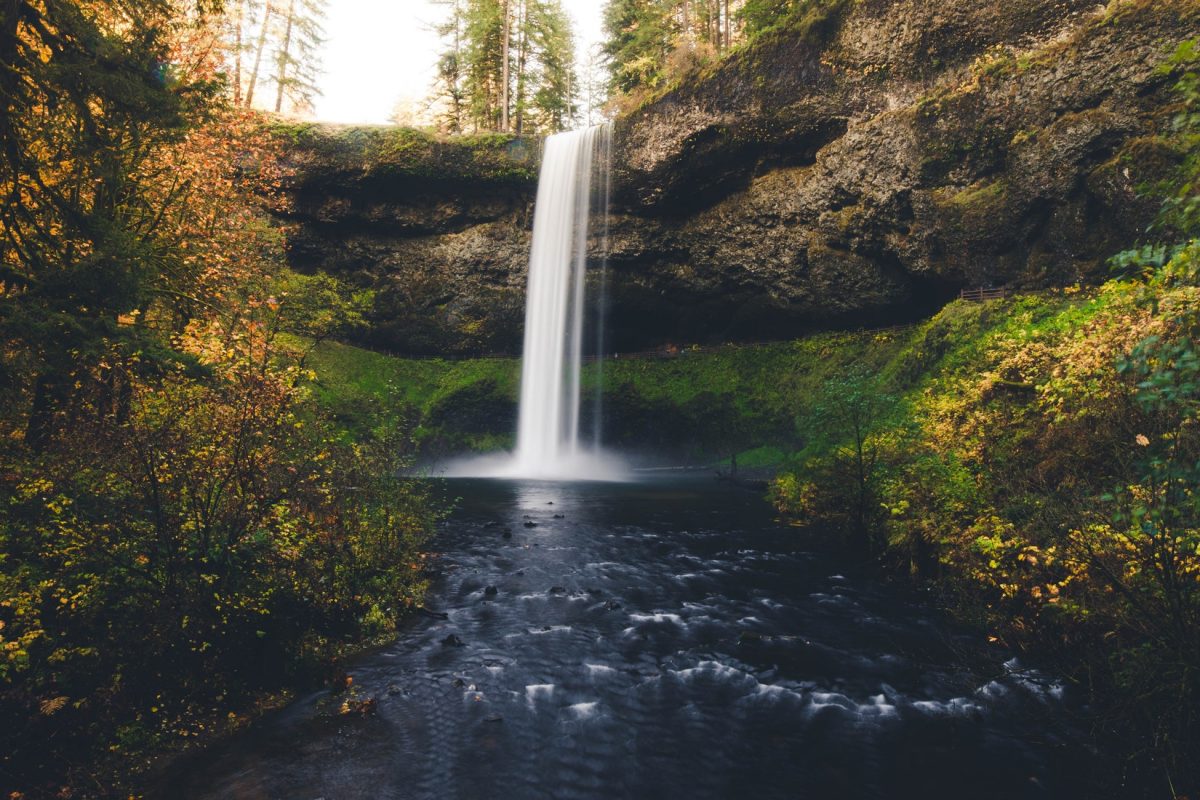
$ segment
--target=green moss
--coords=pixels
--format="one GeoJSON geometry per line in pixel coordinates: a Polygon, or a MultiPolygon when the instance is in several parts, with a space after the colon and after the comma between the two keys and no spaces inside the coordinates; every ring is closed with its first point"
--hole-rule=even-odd
{"type": "MultiPolygon", "coordinates": [[[[786,343],[685,351],[672,357],[611,359],[584,367],[583,394],[589,397],[600,384],[605,397],[608,434],[614,445],[635,448],[655,446],[692,458],[716,460],[733,452],[773,448],[775,463],[783,450],[798,445],[795,419],[805,414],[825,381],[856,363],[883,369],[908,340],[906,331],[874,333],[828,333],[786,343]]],[[[520,367],[518,359],[416,360],[398,358],[328,341],[314,349],[307,362],[317,375],[310,388],[350,432],[368,430],[406,415],[417,427],[417,437],[427,454],[492,450],[511,446],[520,367]]],[[[761,453],[748,457],[747,467],[767,457],[761,453]]]]}
{"type": "MultiPolygon", "coordinates": [[[[1035,340],[1079,328],[1120,298],[1119,284],[1102,291],[1050,291],[986,303],[955,302],[921,325],[878,332],[825,333],[786,343],[686,350],[670,357],[617,358],[584,367],[583,394],[589,398],[599,384],[605,399],[607,437],[614,447],[657,450],[702,462],[716,462],[738,451],[742,467],[787,467],[819,455],[830,443],[805,438],[825,386],[831,381],[859,369],[878,376],[881,390],[899,399],[888,419],[898,421],[929,392],[939,393],[985,368],[998,341],[1035,340]]],[[[307,361],[317,375],[310,388],[350,431],[367,430],[405,415],[416,426],[417,437],[427,455],[511,448],[521,368],[519,359],[429,360],[401,359],[330,341],[316,348],[307,361]]]]}
{"type": "Polygon", "coordinates": [[[540,147],[539,142],[506,134],[484,134],[468,136],[440,137],[422,130],[395,126],[351,126],[274,122],[270,130],[286,140],[289,149],[310,154],[314,170],[350,171],[373,175],[401,175],[459,181],[486,181],[496,183],[528,183],[536,180],[540,147]]]}
{"type": "Polygon", "coordinates": [[[1008,189],[1007,182],[1002,180],[991,182],[980,182],[960,191],[950,189],[937,192],[935,196],[940,201],[956,208],[961,211],[986,211],[993,208],[1002,202],[1008,189]]]}

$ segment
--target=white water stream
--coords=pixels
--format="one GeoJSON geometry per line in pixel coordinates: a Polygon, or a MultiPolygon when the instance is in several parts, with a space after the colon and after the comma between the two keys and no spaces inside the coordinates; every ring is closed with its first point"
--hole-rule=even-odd
{"type": "MultiPolygon", "coordinates": [[[[587,289],[590,239],[607,237],[607,211],[611,150],[611,126],[604,125],[547,137],[535,208],[533,239],[530,257],[517,443],[514,453],[467,459],[451,465],[446,474],[453,477],[515,477],[519,478],[621,480],[626,472],[617,458],[600,450],[599,392],[596,396],[594,433],[590,440],[581,439],[581,372],[585,349],[585,318],[590,317],[587,289]]],[[[591,321],[597,328],[597,343],[602,339],[601,303],[592,303],[591,321]]]]}

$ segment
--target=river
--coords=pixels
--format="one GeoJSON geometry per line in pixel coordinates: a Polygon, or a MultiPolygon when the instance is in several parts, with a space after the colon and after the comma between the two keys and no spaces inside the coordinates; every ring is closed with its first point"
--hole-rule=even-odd
{"type": "Polygon", "coordinates": [[[394,644],[351,665],[355,699],[374,699],[373,713],[337,714],[341,699],[323,691],[303,698],[169,778],[162,797],[325,800],[428,798],[811,798],[815,800],[1083,798],[1095,768],[1075,726],[1072,696],[1061,685],[989,646],[979,632],[961,630],[917,599],[824,556],[803,552],[803,533],[775,522],[769,507],[753,493],[695,478],[631,484],[453,481],[447,485],[463,499],[435,542],[441,558],[427,605],[447,618],[424,616],[407,626],[394,644]]]}

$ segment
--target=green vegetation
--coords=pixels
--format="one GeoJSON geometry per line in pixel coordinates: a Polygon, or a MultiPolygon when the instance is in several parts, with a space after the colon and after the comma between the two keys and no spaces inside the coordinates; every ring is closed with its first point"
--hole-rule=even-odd
{"type": "MultiPolygon", "coordinates": [[[[583,395],[590,398],[600,377],[604,389],[606,442],[615,447],[650,451],[696,463],[718,462],[736,453],[741,468],[778,466],[784,449],[800,441],[794,418],[810,407],[827,380],[856,363],[881,368],[906,340],[904,332],[830,333],[795,342],[749,347],[731,346],[714,350],[687,350],[673,355],[605,360],[602,371],[593,364],[584,368],[583,395]]],[[[395,358],[331,341],[313,347],[307,362],[316,375],[311,391],[346,430],[361,432],[372,430],[388,419],[405,418],[415,422],[415,435],[425,457],[512,447],[520,366],[516,359],[418,360],[395,358]]]]}
{"type": "MultiPolygon", "coordinates": [[[[815,440],[776,481],[773,495],[781,510],[803,520],[837,525],[852,534],[861,525],[848,525],[844,513],[869,495],[874,556],[936,587],[951,608],[990,628],[998,639],[1060,659],[1059,668],[1094,694],[1108,730],[1119,731],[1131,758],[1124,768],[1168,775],[1176,787],[1196,786],[1200,731],[1193,713],[1200,700],[1200,416],[1200,358],[1195,343],[1200,326],[1200,198],[1196,190],[1200,92],[1197,46],[1186,44],[1168,67],[1178,71],[1178,112],[1166,136],[1185,157],[1174,178],[1159,187],[1169,198],[1155,233],[1170,244],[1150,244],[1113,259],[1123,277],[1091,290],[1024,296],[986,305],[953,304],[917,331],[871,383],[875,397],[895,397],[861,439],[872,455],[863,485],[845,479],[844,453],[855,441],[847,425],[833,426],[826,441],[815,440]]],[[[845,396],[845,387],[830,383],[832,395],[845,396]]]]}
{"type": "Polygon", "coordinates": [[[524,183],[536,180],[539,151],[538,143],[509,134],[489,133],[443,137],[418,129],[393,126],[349,126],[271,121],[267,128],[292,152],[309,153],[316,163],[305,171],[318,176],[322,170],[358,172],[373,176],[414,176],[450,182],[485,181],[497,183],[524,183]]]}
{"type": "Polygon", "coordinates": [[[267,210],[279,198],[280,152],[260,121],[222,95],[219,37],[224,25],[207,3],[81,2],[24,4],[0,17],[0,190],[8,200],[0,210],[0,793],[14,798],[112,796],[134,779],[151,754],[182,746],[238,719],[262,700],[327,677],[338,657],[390,633],[424,589],[420,549],[438,517],[426,486],[400,478],[412,448],[405,428],[393,425],[347,435],[303,388],[305,353],[284,335],[316,341],[359,324],[371,298],[326,276],[295,276],[284,267],[284,237],[267,210]]]}
{"type": "MultiPolygon", "coordinates": [[[[728,53],[742,51],[760,42],[774,44],[781,40],[801,40],[823,48],[830,40],[853,0],[708,0],[693,0],[683,3],[672,0],[608,0],[604,18],[607,39],[602,47],[612,62],[611,87],[620,108],[631,109],[652,101],[685,82],[712,81],[728,53]]],[[[740,60],[753,64],[753,57],[740,54],[740,60]]]]}
{"type": "Polygon", "coordinates": [[[446,8],[446,16],[436,29],[443,42],[432,100],[438,128],[453,135],[468,130],[523,134],[559,132],[570,127],[576,112],[575,100],[580,88],[574,57],[575,42],[570,19],[558,0],[436,0],[446,8]]]}

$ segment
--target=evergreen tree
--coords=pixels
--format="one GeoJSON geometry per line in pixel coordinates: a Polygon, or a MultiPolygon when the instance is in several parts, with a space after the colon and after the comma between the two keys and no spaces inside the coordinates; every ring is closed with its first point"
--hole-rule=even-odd
{"type": "Polygon", "coordinates": [[[573,34],[570,21],[559,0],[528,0],[530,13],[527,20],[529,35],[537,61],[534,82],[537,88],[533,98],[540,129],[551,131],[560,131],[571,127],[576,115],[574,96],[579,84],[574,64],[575,55],[573,34]]]}
{"type": "Polygon", "coordinates": [[[281,113],[286,98],[294,109],[311,109],[313,100],[319,93],[316,82],[320,66],[319,48],[323,42],[322,22],[324,18],[327,0],[289,0],[281,19],[283,31],[275,59],[276,70],[273,79],[276,88],[275,113],[281,113]]]}
{"type": "Polygon", "coordinates": [[[226,40],[231,63],[229,81],[232,98],[236,106],[249,108],[257,106],[273,108],[277,113],[285,110],[285,105],[298,110],[310,108],[318,92],[316,82],[320,69],[319,49],[323,42],[323,24],[328,0],[235,0],[226,5],[226,40]],[[264,80],[274,87],[274,94],[266,107],[258,93],[264,80]],[[264,67],[271,71],[264,76],[264,67]]]}
{"type": "Polygon", "coordinates": [[[746,0],[745,4],[741,10],[740,15],[745,24],[748,35],[752,35],[779,22],[798,6],[803,4],[797,0],[746,0]]]}
{"type": "Polygon", "coordinates": [[[247,108],[252,107],[263,58],[266,48],[272,22],[276,13],[275,7],[269,0],[261,5],[252,0],[247,0],[249,12],[259,12],[257,17],[251,16],[257,26],[257,37],[253,46],[254,58],[242,104],[247,108]]]}
{"type": "Polygon", "coordinates": [[[475,130],[502,130],[500,109],[502,98],[501,84],[504,76],[503,63],[503,29],[501,0],[467,0],[464,85],[470,119],[475,130]]]}
{"type": "Polygon", "coordinates": [[[627,95],[656,89],[677,78],[689,70],[726,51],[739,40],[780,20],[796,6],[802,5],[804,0],[608,0],[604,12],[604,23],[607,38],[603,46],[610,65],[611,87],[616,93],[627,95]]]}
{"type": "Polygon", "coordinates": [[[610,0],[604,12],[604,23],[608,39],[603,47],[611,63],[612,88],[617,92],[628,93],[638,89],[654,89],[665,80],[667,60],[676,40],[677,32],[674,23],[674,3],[663,0],[610,0]]]}
{"type": "Polygon", "coordinates": [[[569,19],[558,0],[445,0],[449,15],[438,29],[447,45],[439,59],[433,99],[443,107],[443,128],[454,133],[470,125],[473,129],[523,133],[531,129],[556,131],[568,126],[576,113],[573,98],[578,83],[574,65],[574,39],[569,19]]]}
{"type": "Polygon", "coordinates": [[[446,44],[446,48],[438,58],[435,83],[431,105],[438,107],[437,120],[440,127],[452,134],[460,133],[466,128],[468,112],[466,84],[465,86],[467,0],[436,0],[437,4],[447,7],[447,17],[434,29],[446,44]]]}

